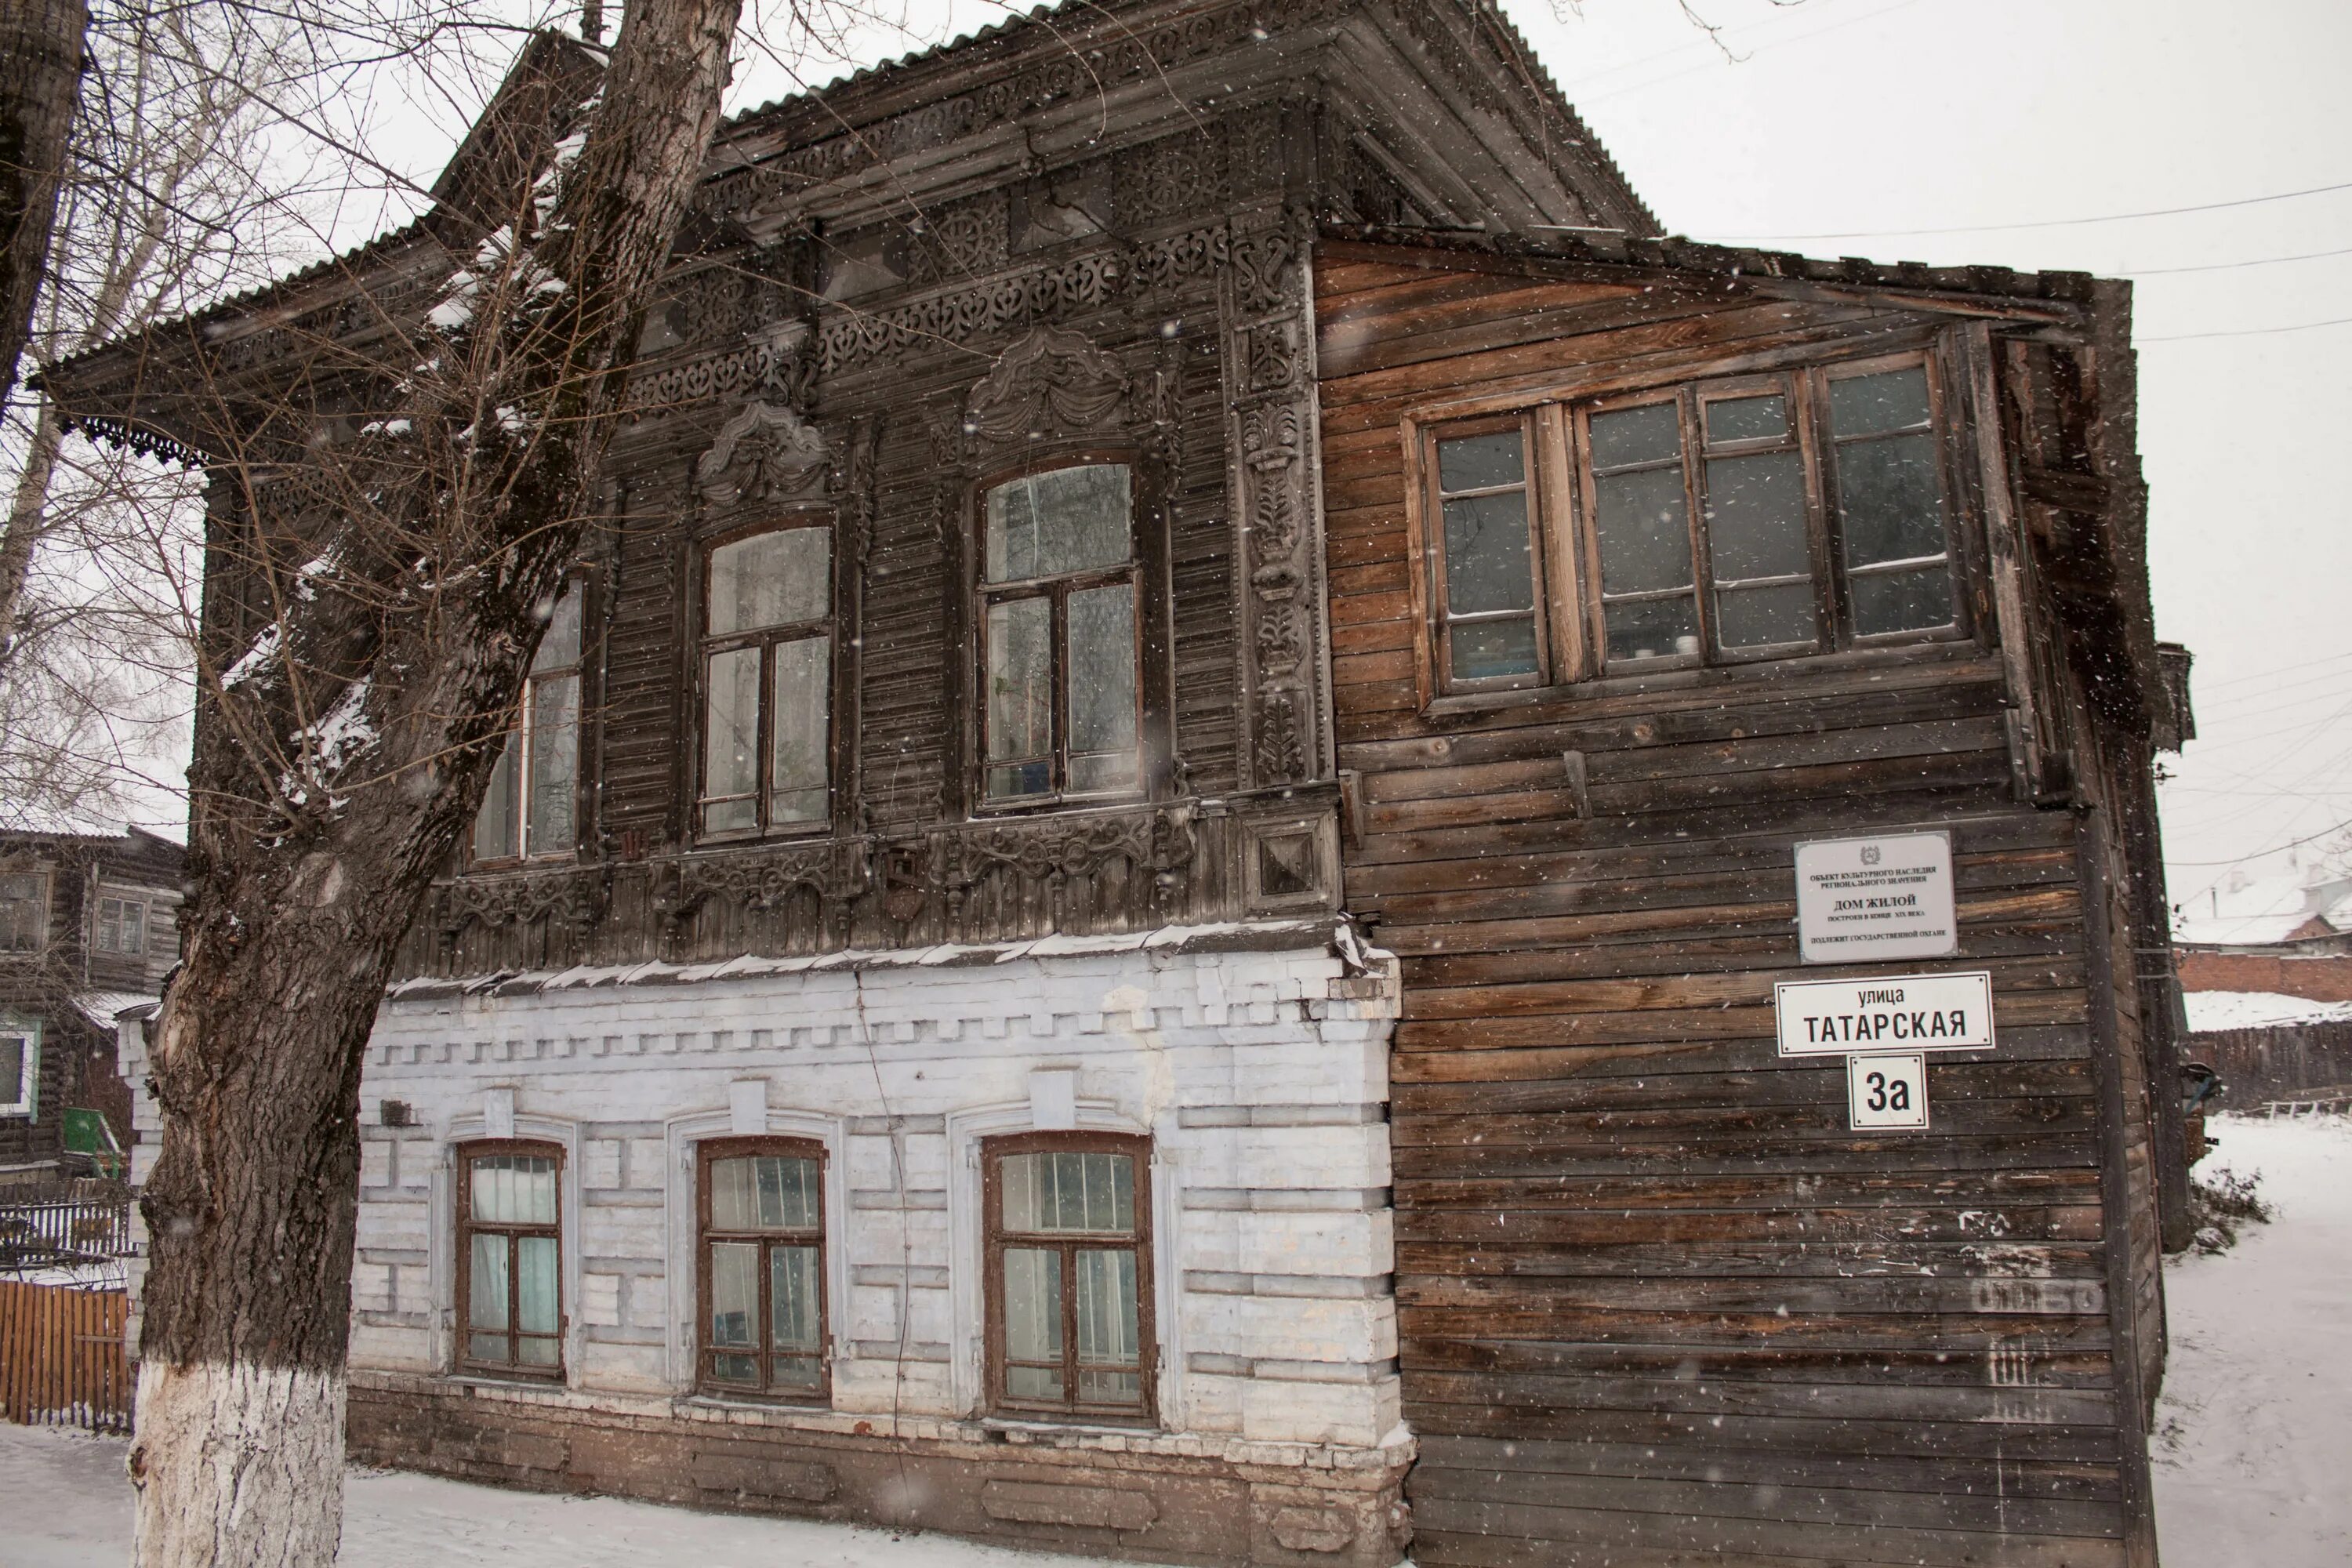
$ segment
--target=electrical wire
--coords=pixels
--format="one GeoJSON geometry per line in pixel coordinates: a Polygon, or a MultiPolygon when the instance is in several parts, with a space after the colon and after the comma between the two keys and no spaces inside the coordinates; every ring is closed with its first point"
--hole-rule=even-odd
{"type": "Polygon", "coordinates": [[[1894,231],[1840,231],[1799,235],[1753,235],[1721,237],[1745,243],[1818,241],[1848,238],[1905,238],[2053,228],[2103,224],[2226,210],[2352,190],[2352,180],[2304,189],[2214,203],[2074,218],[2041,220],[2000,225],[1986,225],[1894,231]]]}
{"type": "Polygon", "coordinates": [[[2236,261],[2155,268],[2126,268],[2116,275],[2133,279],[2242,268],[2347,256],[2352,256],[2352,247],[2320,252],[2253,258],[2236,261]]]}
{"type": "Polygon", "coordinates": [[[2250,337],[2302,331],[2352,323],[2352,316],[2317,321],[2262,328],[2226,330],[2150,337],[2134,338],[2135,344],[2182,342],[2205,339],[2250,337]]]}

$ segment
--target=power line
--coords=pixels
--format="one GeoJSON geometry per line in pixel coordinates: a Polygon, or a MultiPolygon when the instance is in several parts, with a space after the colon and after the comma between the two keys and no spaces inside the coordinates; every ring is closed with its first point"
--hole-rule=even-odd
{"type": "Polygon", "coordinates": [[[2219,866],[2232,866],[2314,842],[2351,826],[2352,818],[2348,818],[2315,834],[2265,849],[2220,860],[2192,861],[2167,860],[2168,867],[2205,868],[2219,866]]]}
{"type": "Polygon", "coordinates": [[[1841,231],[1800,235],[1753,235],[1721,237],[1743,242],[1798,242],[1853,238],[1900,238],[2039,229],[2101,224],[2231,209],[2347,190],[2352,190],[2352,180],[2305,189],[2209,204],[2083,217],[1992,225],[1895,231],[1841,231]]]}
{"type": "Polygon", "coordinates": [[[2178,274],[2234,269],[2352,255],[2352,247],[2321,252],[2255,258],[2237,261],[2156,268],[2124,268],[2118,275],[2134,279],[2178,274]]]}
{"type": "Polygon", "coordinates": [[[2223,338],[2232,338],[2294,332],[2347,324],[2352,324],[2352,316],[2311,322],[2261,328],[2214,331],[2210,331],[2151,337],[2135,338],[2134,342],[2140,344],[2223,338]]]}

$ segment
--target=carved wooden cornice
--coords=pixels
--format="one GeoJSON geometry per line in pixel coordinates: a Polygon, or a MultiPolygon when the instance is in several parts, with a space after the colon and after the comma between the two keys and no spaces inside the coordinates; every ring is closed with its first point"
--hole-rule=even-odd
{"type": "Polygon", "coordinates": [[[1006,868],[1030,877],[1075,876],[1097,870],[1110,858],[1124,858],[1134,867],[1157,872],[1181,872],[1191,865],[1196,850],[1194,808],[1192,802],[1178,802],[1117,812],[1043,816],[964,824],[935,830],[937,876],[950,889],[966,889],[992,868],[1006,868]]]}
{"type": "Polygon", "coordinates": [[[792,844],[708,850],[656,863],[657,901],[673,921],[682,920],[712,897],[722,897],[742,908],[764,911],[779,908],[797,891],[806,889],[829,904],[854,899],[871,887],[871,838],[817,838],[792,844]]]}
{"type": "Polygon", "coordinates": [[[437,926],[445,939],[452,939],[470,923],[494,927],[532,924],[543,920],[574,932],[583,932],[603,917],[609,900],[604,869],[593,866],[551,870],[470,873],[444,887],[440,896],[437,926]]]}

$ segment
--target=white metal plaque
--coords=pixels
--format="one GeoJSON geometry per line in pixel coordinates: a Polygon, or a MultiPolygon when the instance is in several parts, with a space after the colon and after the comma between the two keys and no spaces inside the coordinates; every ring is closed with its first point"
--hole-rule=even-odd
{"type": "Polygon", "coordinates": [[[1848,1059],[1850,1126],[1851,1130],[1925,1129],[1928,1127],[1927,1058],[1923,1054],[1851,1055],[1848,1059]]]}
{"type": "Polygon", "coordinates": [[[1795,857],[1801,954],[1805,963],[1862,963],[1951,955],[1958,951],[1949,836],[1939,831],[1876,837],[1811,841],[1796,845],[1795,857]]]}
{"type": "Polygon", "coordinates": [[[1986,971],[1781,983],[1774,985],[1779,1052],[1781,1056],[1844,1055],[1878,1052],[1985,1049],[1994,1046],[1990,978],[1986,971]]]}

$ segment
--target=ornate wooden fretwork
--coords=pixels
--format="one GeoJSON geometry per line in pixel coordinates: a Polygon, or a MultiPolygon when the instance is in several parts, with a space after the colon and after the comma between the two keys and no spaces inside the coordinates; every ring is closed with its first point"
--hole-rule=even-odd
{"type": "Polygon", "coordinates": [[[1076,332],[1040,326],[1006,349],[994,370],[973,388],[964,409],[963,433],[973,443],[1003,443],[1099,431],[1114,426],[1129,398],[1129,379],[1118,360],[1076,332]]]}
{"type": "Polygon", "coordinates": [[[803,500],[823,493],[833,458],[824,437],[790,407],[754,400],[721,427],[711,447],[698,459],[695,471],[696,494],[713,511],[803,500]]]}
{"type": "Polygon", "coordinates": [[[1242,596],[1247,734],[1243,758],[1249,785],[1286,785],[1319,776],[1323,768],[1320,568],[1313,521],[1313,385],[1304,360],[1307,321],[1301,247],[1293,234],[1278,227],[1233,238],[1226,274],[1227,384],[1234,390],[1231,441],[1239,459],[1234,468],[1234,505],[1244,574],[1242,596]]]}
{"type": "Polygon", "coordinates": [[[546,921],[553,935],[576,941],[604,915],[609,893],[601,868],[568,868],[543,871],[466,876],[444,887],[439,894],[434,925],[445,945],[455,942],[469,924],[496,928],[535,925],[546,921]]]}

